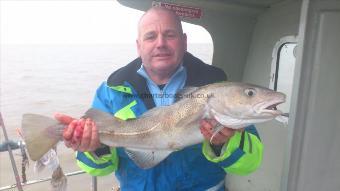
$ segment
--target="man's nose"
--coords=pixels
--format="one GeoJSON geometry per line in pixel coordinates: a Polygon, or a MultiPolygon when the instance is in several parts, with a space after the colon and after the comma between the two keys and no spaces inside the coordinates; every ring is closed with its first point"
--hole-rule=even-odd
{"type": "Polygon", "coordinates": [[[157,48],[162,48],[166,46],[166,39],[163,35],[159,35],[157,39],[157,48]]]}

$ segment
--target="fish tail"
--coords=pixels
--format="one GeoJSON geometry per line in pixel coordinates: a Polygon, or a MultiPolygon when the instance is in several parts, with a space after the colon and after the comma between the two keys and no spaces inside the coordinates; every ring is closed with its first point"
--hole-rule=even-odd
{"type": "Polygon", "coordinates": [[[39,159],[52,148],[55,146],[62,137],[62,133],[64,126],[60,124],[57,120],[47,117],[41,115],[33,114],[23,114],[22,124],[23,136],[31,160],[35,161],[39,159]]]}

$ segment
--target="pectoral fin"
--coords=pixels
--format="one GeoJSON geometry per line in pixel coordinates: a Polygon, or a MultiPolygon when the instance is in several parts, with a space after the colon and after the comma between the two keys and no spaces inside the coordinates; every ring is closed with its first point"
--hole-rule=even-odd
{"type": "Polygon", "coordinates": [[[213,130],[213,133],[210,139],[210,143],[212,143],[213,138],[225,127],[219,123],[218,123],[213,130]]]}
{"type": "Polygon", "coordinates": [[[145,150],[129,148],[126,148],[125,151],[130,158],[131,159],[135,162],[135,164],[141,168],[146,169],[151,168],[155,166],[165,159],[165,158],[174,151],[170,150],[159,150],[155,151],[149,150],[145,150]]]}

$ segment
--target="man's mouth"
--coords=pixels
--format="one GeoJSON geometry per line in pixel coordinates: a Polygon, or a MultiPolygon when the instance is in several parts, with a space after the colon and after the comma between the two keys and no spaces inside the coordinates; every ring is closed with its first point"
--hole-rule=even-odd
{"type": "Polygon", "coordinates": [[[169,53],[157,53],[159,54],[156,54],[152,57],[164,58],[169,57],[172,55],[169,53]]]}

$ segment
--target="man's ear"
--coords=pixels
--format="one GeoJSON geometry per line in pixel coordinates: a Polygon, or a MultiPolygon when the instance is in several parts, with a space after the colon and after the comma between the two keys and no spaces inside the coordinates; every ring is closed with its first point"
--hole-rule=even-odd
{"type": "Polygon", "coordinates": [[[137,52],[140,57],[141,53],[140,55],[140,48],[141,50],[140,46],[140,43],[138,39],[136,39],[137,52]]]}
{"type": "Polygon", "coordinates": [[[184,50],[187,51],[187,37],[186,33],[183,33],[183,41],[184,45],[182,46],[184,46],[184,50]]]}

